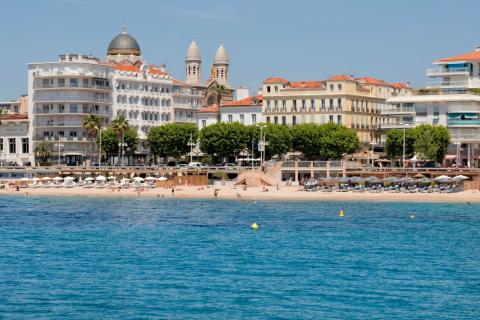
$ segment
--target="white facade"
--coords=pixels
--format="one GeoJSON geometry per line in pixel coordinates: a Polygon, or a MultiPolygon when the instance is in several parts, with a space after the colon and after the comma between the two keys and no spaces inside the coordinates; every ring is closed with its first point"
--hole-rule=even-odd
{"type": "Polygon", "coordinates": [[[54,157],[60,156],[61,162],[71,165],[80,165],[87,159],[94,156],[96,152],[92,146],[92,141],[83,125],[85,119],[88,115],[93,114],[99,117],[102,124],[108,126],[112,117],[112,88],[111,81],[113,74],[113,69],[111,65],[100,63],[98,59],[91,56],[76,54],[60,55],[58,62],[32,63],[28,64],[28,111],[30,122],[32,138],[34,142],[34,146],[41,141],[50,141],[55,144],[54,157]]]}
{"type": "Polygon", "coordinates": [[[21,115],[12,115],[10,116],[1,116],[0,121],[0,165],[7,165],[11,163],[19,165],[24,165],[28,163],[33,163],[34,159],[33,152],[33,145],[29,129],[30,129],[28,117],[21,115]]]}
{"type": "Polygon", "coordinates": [[[391,105],[392,114],[403,114],[401,118],[396,125],[397,128],[416,126],[421,124],[442,125],[448,128],[453,139],[446,158],[454,160],[457,165],[471,166],[479,166],[480,154],[480,52],[478,48],[472,52],[436,61],[437,68],[428,69],[426,73],[429,79],[426,90],[419,90],[410,96],[390,98],[386,101],[391,105]]]}
{"type": "Polygon", "coordinates": [[[254,105],[252,106],[222,106],[220,109],[220,121],[230,123],[234,122],[238,122],[245,125],[252,125],[256,124],[260,122],[262,118],[261,105],[254,105]]]}

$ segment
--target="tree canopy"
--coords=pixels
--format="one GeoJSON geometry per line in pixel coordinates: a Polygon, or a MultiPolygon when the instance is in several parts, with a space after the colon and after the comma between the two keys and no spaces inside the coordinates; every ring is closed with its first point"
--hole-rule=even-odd
{"type": "MultiPolygon", "coordinates": [[[[245,149],[249,148],[251,141],[252,131],[245,126],[238,123],[227,123],[221,122],[206,127],[201,130],[199,135],[200,145],[202,152],[224,158],[231,156],[237,156],[245,149]]],[[[254,141],[258,141],[258,137],[257,139],[254,141]]]]}
{"type": "Polygon", "coordinates": [[[285,126],[272,124],[267,124],[265,128],[263,129],[265,134],[265,140],[267,141],[266,150],[266,159],[270,158],[274,156],[278,156],[280,157],[284,155],[290,151],[292,147],[292,137],[289,128],[285,126]]]}
{"type": "Polygon", "coordinates": [[[177,158],[190,152],[190,148],[189,143],[191,138],[194,143],[197,141],[198,133],[196,126],[189,124],[169,124],[152,128],[149,133],[147,139],[152,154],[156,156],[177,158]]]}

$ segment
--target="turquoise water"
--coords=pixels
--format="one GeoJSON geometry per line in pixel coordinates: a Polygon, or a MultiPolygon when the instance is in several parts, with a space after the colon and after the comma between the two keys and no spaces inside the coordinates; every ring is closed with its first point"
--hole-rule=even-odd
{"type": "Polygon", "coordinates": [[[463,204],[427,204],[312,202],[256,202],[150,199],[0,197],[0,319],[375,319],[479,319],[480,312],[480,206],[463,204]],[[261,226],[257,232],[248,228],[254,220],[261,226]],[[340,209],[346,210],[342,219],[337,214],[340,209]],[[410,211],[416,216],[409,219],[410,211]]]}

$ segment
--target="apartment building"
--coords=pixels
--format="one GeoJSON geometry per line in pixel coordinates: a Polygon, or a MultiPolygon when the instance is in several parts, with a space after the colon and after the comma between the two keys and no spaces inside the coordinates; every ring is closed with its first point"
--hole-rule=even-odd
{"type": "Polygon", "coordinates": [[[380,144],[381,140],[381,124],[391,122],[391,118],[380,112],[386,105],[386,100],[391,97],[407,95],[410,90],[408,84],[398,83],[388,83],[384,81],[368,77],[355,78],[348,75],[337,75],[326,80],[316,81],[303,81],[293,82],[286,79],[276,77],[264,80],[262,89],[263,93],[262,109],[264,122],[285,125],[292,125],[308,123],[322,124],[331,122],[341,124],[355,130],[362,144],[367,145],[371,143],[380,144]]]}

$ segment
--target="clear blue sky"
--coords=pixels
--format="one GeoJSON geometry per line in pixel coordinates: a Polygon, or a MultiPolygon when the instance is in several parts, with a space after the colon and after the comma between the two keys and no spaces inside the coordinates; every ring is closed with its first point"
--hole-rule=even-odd
{"type": "Polygon", "coordinates": [[[390,81],[409,81],[415,86],[423,86],[425,69],[433,59],[470,51],[480,42],[480,27],[478,23],[480,0],[409,0],[395,1],[377,0],[351,1],[289,0],[244,0],[240,1],[186,0],[131,1],[47,0],[2,1],[0,79],[0,100],[10,100],[27,91],[27,79],[26,62],[55,61],[59,53],[72,52],[89,53],[104,58],[109,41],[119,32],[123,20],[127,24],[128,30],[137,40],[148,63],[155,64],[166,63],[168,71],[179,79],[183,79],[185,52],[192,36],[196,37],[202,51],[203,65],[203,78],[208,77],[209,66],[220,40],[224,40],[231,62],[231,82],[233,86],[246,85],[253,90],[261,85],[262,80],[271,76],[281,76],[291,80],[320,80],[335,74],[367,75],[390,81]]]}

